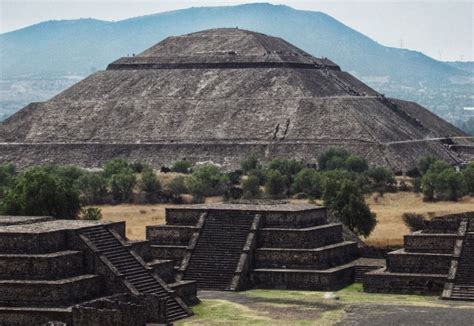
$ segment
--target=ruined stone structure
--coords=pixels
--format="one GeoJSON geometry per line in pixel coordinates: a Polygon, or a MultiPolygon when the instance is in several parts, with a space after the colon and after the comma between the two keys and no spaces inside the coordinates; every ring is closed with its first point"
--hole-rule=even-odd
{"type": "Polygon", "coordinates": [[[364,290],[368,292],[383,293],[426,294],[442,295],[444,299],[451,299],[474,300],[474,213],[466,213],[464,214],[455,214],[436,218],[427,222],[424,229],[405,236],[404,241],[404,248],[388,254],[387,267],[367,273],[363,276],[364,290]]]}
{"type": "Polygon", "coordinates": [[[0,217],[0,325],[42,325],[49,321],[59,321],[72,325],[122,325],[143,326],[146,322],[162,323],[169,322],[190,316],[192,312],[185,302],[191,304],[196,302],[196,292],[195,281],[175,281],[166,264],[155,260],[145,261],[151,257],[146,242],[126,242],[124,222],[105,222],[56,220],[46,217],[0,217]]]}
{"type": "Polygon", "coordinates": [[[354,263],[358,256],[357,242],[344,240],[342,234],[342,225],[338,223],[328,223],[326,208],[312,205],[290,205],[286,204],[268,205],[215,204],[210,206],[202,205],[195,205],[179,208],[167,208],[166,213],[166,225],[147,226],[147,238],[150,242],[151,253],[156,259],[172,260],[178,271],[177,280],[196,280],[198,289],[229,290],[240,290],[252,287],[318,290],[337,290],[354,282],[354,263]]]}
{"type": "Polygon", "coordinates": [[[243,157],[255,154],[266,160],[289,157],[314,164],[320,152],[332,147],[344,147],[367,158],[370,163],[389,166],[398,171],[413,168],[418,157],[431,154],[454,164],[473,158],[474,148],[472,141],[457,138],[465,134],[415,103],[386,98],[358,80],[327,59],[315,58],[281,39],[240,29],[215,29],[166,39],[137,56],[122,58],[110,64],[106,70],[97,72],[46,102],[32,103],[0,124],[0,162],[15,162],[19,167],[41,163],[71,163],[87,167],[101,167],[105,161],[118,157],[147,162],[158,168],[184,158],[192,162],[212,161],[228,169],[235,168],[243,157]]]}

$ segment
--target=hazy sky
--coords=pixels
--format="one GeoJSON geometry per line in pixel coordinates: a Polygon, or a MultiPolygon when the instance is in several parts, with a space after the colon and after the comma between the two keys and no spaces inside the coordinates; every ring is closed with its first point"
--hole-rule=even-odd
{"type": "Polygon", "coordinates": [[[437,59],[446,60],[474,60],[474,1],[431,0],[411,1],[400,0],[384,1],[340,1],[336,0],[328,1],[206,1],[132,0],[128,1],[120,0],[18,0],[0,0],[0,33],[7,32],[46,20],[59,19],[94,18],[105,20],[121,20],[126,18],[197,6],[218,6],[257,2],[268,2],[276,4],[284,4],[300,9],[325,12],[349,26],[367,35],[384,45],[411,49],[421,51],[437,59]]]}

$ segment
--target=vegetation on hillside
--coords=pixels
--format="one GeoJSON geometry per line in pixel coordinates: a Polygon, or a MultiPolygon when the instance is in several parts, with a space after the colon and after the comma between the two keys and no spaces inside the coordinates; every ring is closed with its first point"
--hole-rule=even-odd
{"type": "MultiPolygon", "coordinates": [[[[162,183],[163,174],[158,175],[149,165],[139,162],[129,162],[118,159],[107,162],[102,171],[89,171],[71,166],[40,166],[17,172],[13,165],[0,165],[0,213],[16,215],[51,215],[56,217],[94,219],[100,218],[100,211],[80,210],[82,206],[125,203],[146,204],[167,202],[182,203],[184,194],[189,194],[193,202],[203,202],[208,196],[223,196],[225,200],[266,198],[271,199],[294,198],[307,198],[311,201],[320,199],[341,222],[357,234],[368,237],[377,223],[375,214],[371,212],[365,200],[368,194],[376,193],[379,199],[387,192],[408,191],[422,192],[425,201],[449,200],[454,202],[467,194],[474,194],[474,163],[459,171],[444,162],[431,157],[426,157],[419,160],[416,171],[410,171],[416,177],[409,183],[396,179],[391,170],[383,167],[369,166],[366,160],[343,149],[335,148],[322,153],[319,157],[317,168],[295,160],[275,159],[267,163],[261,162],[257,156],[251,156],[241,161],[241,169],[225,173],[216,166],[208,164],[193,167],[189,161],[177,161],[171,166],[172,176],[162,183]]],[[[419,217],[406,215],[403,220],[412,229],[418,228],[422,222],[419,217]]]]}

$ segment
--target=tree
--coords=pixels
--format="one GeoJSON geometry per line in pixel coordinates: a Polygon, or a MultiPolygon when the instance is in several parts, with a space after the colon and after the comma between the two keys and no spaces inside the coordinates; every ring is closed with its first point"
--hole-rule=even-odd
{"type": "Polygon", "coordinates": [[[14,215],[52,216],[56,218],[73,219],[77,217],[80,207],[79,193],[71,184],[62,180],[53,174],[49,173],[43,168],[32,168],[22,173],[16,177],[11,188],[7,190],[0,210],[3,214],[14,215]]]}
{"type": "Polygon", "coordinates": [[[437,175],[436,173],[429,170],[423,175],[423,176],[421,180],[421,188],[423,195],[423,199],[426,201],[433,201],[435,198],[435,191],[437,184],[437,175]]]}
{"type": "Polygon", "coordinates": [[[129,165],[127,161],[120,159],[115,159],[105,163],[103,174],[106,179],[110,179],[113,175],[122,174],[133,174],[133,170],[131,166],[129,165]]]}
{"type": "Polygon", "coordinates": [[[474,163],[470,163],[462,172],[466,183],[467,190],[470,194],[474,196],[474,163]]]}
{"type": "Polygon", "coordinates": [[[260,168],[260,164],[258,158],[254,155],[252,155],[248,157],[241,161],[240,165],[243,172],[243,173],[247,174],[249,171],[260,168]]]}
{"type": "Polygon", "coordinates": [[[131,200],[132,193],[134,188],[136,184],[136,179],[135,174],[122,172],[122,173],[112,175],[110,181],[111,192],[114,200],[117,202],[127,202],[131,200]]]}
{"type": "Polygon", "coordinates": [[[451,168],[452,169],[446,169],[439,173],[436,186],[436,190],[440,199],[444,199],[452,201],[456,201],[465,195],[467,191],[467,186],[462,173],[458,172],[451,168]]]}
{"type": "Polygon", "coordinates": [[[328,170],[341,169],[346,168],[346,161],[350,154],[344,149],[340,148],[331,148],[321,154],[318,159],[318,166],[320,170],[328,170]]]}
{"type": "Polygon", "coordinates": [[[373,231],[377,222],[375,214],[371,212],[369,208],[366,204],[362,193],[358,185],[353,180],[346,179],[330,194],[332,195],[326,194],[325,199],[325,203],[340,221],[344,224],[351,230],[357,234],[366,237],[373,231]]]}
{"type": "MultiPolygon", "coordinates": [[[[228,183],[228,179],[227,175],[223,174],[219,170],[215,165],[207,164],[200,167],[193,173],[192,177],[199,180],[199,189],[203,191],[205,196],[219,195],[223,193],[228,183]]],[[[190,182],[194,184],[194,181],[190,182]]],[[[188,186],[189,191],[190,190],[188,186]]]]}
{"type": "Polygon", "coordinates": [[[76,183],[79,190],[82,194],[84,202],[88,205],[97,204],[103,203],[105,198],[107,194],[107,182],[101,173],[86,173],[78,179],[76,183]]]}
{"type": "Polygon", "coordinates": [[[411,232],[422,230],[425,226],[426,221],[425,217],[421,214],[413,213],[403,213],[402,218],[405,225],[409,228],[411,232]]]}
{"type": "Polygon", "coordinates": [[[15,166],[12,164],[4,164],[0,165],[0,198],[1,198],[4,191],[10,187],[13,181],[16,171],[15,166]]]}
{"type": "Polygon", "coordinates": [[[153,170],[149,169],[145,169],[142,173],[140,184],[140,189],[144,192],[145,192],[148,202],[154,201],[156,198],[156,196],[160,194],[161,190],[161,186],[159,181],[156,175],[153,170]]]}
{"type": "Polygon", "coordinates": [[[255,177],[259,180],[259,184],[262,185],[264,185],[266,181],[266,171],[261,168],[256,168],[258,169],[254,169],[248,172],[248,177],[252,176],[255,177]]]}
{"type": "Polygon", "coordinates": [[[437,161],[437,160],[435,157],[431,156],[427,156],[420,158],[417,162],[417,167],[421,175],[424,175],[430,168],[433,163],[437,161]]]}
{"type": "Polygon", "coordinates": [[[284,196],[287,189],[287,180],[286,176],[282,175],[279,171],[275,170],[269,170],[268,169],[266,178],[265,189],[267,194],[274,198],[284,196]]]}
{"type": "Polygon", "coordinates": [[[243,197],[248,199],[261,197],[260,196],[261,192],[260,187],[260,180],[255,176],[248,176],[246,180],[243,181],[242,187],[243,193],[243,197]]]}
{"type": "Polygon", "coordinates": [[[204,180],[195,176],[192,176],[186,179],[186,186],[189,191],[190,194],[192,194],[194,202],[199,203],[204,202],[205,198],[205,196],[210,192],[209,187],[205,182],[204,180]]]}
{"type": "Polygon", "coordinates": [[[322,178],[319,172],[313,169],[305,168],[299,172],[294,179],[292,186],[292,193],[298,193],[302,192],[314,198],[320,198],[322,194],[322,178]]]}
{"type": "Polygon", "coordinates": [[[374,190],[378,191],[381,196],[387,191],[391,188],[393,188],[395,184],[395,179],[392,171],[384,167],[376,167],[368,170],[368,175],[374,190]]]}
{"type": "Polygon", "coordinates": [[[357,173],[361,173],[367,171],[368,169],[368,164],[366,159],[362,157],[355,155],[351,155],[346,159],[345,164],[345,168],[350,171],[357,173]]]}
{"type": "Polygon", "coordinates": [[[175,162],[174,163],[171,169],[173,172],[186,174],[190,173],[191,167],[192,166],[190,162],[185,160],[179,160],[175,162]]]}
{"type": "Polygon", "coordinates": [[[176,199],[182,194],[184,194],[188,192],[188,190],[186,186],[186,178],[182,176],[179,176],[171,180],[171,182],[167,185],[168,191],[171,196],[176,199]]]}

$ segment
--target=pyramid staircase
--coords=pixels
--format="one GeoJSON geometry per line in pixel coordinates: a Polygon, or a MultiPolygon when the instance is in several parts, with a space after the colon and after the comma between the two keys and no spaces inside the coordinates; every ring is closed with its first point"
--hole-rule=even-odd
{"type": "Polygon", "coordinates": [[[188,266],[184,273],[184,280],[196,280],[199,289],[225,290],[231,290],[232,282],[236,272],[248,236],[255,216],[240,212],[210,212],[206,218],[198,240],[188,266]]]}
{"type": "Polygon", "coordinates": [[[167,321],[170,322],[188,317],[190,314],[185,305],[174,297],[171,292],[161,280],[151,273],[142,260],[128,249],[117,236],[108,229],[102,226],[97,226],[88,228],[81,232],[81,235],[89,240],[92,244],[116,269],[136,290],[139,294],[155,294],[161,299],[166,300],[167,314],[167,321]]]}
{"type": "Polygon", "coordinates": [[[450,297],[450,299],[461,300],[474,300],[474,221],[470,221],[468,229],[463,240],[461,254],[458,261],[457,269],[455,278],[450,297]]]}

